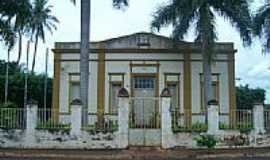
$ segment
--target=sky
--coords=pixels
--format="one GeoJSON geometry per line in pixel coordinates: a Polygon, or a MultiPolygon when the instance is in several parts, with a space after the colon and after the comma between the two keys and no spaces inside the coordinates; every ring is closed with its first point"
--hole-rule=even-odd
{"type": "MultiPolygon", "coordinates": [[[[112,0],[92,0],[91,13],[91,40],[96,41],[131,34],[137,32],[145,31],[150,32],[150,23],[154,12],[159,6],[168,2],[168,0],[130,0],[130,6],[124,10],[115,10],[112,6],[112,0]]],[[[231,25],[229,21],[221,17],[216,18],[218,37],[220,42],[234,42],[235,47],[238,51],[236,55],[236,77],[242,80],[235,81],[237,85],[243,85],[247,84],[253,87],[260,87],[267,90],[267,98],[266,102],[270,104],[270,55],[263,55],[261,46],[262,42],[259,40],[254,38],[254,42],[252,46],[247,48],[244,48],[238,33],[231,25]]],[[[37,72],[44,72],[45,68],[45,56],[46,48],[50,49],[54,48],[54,42],[65,42],[80,41],[80,7],[79,3],[75,6],[68,0],[50,0],[50,5],[52,5],[53,14],[59,19],[58,30],[52,35],[49,33],[46,34],[46,44],[40,43],[38,50],[36,69],[37,72]]],[[[53,53],[50,51],[49,60],[49,75],[52,76],[53,70],[53,53]]],[[[6,59],[6,48],[0,43],[0,59],[6,59]]],[[[171,36],[171,27],[164,29],[157,33],[166,36],[171,36]]],[[[255,10],[262,4],[263,0],[254,0],[252,9],[255,10]]],[[[25,63],[26,41],[28,40],[24,38],[23,52],[22,59],[22,63],[25,63]]],[[[16,60],[17,56],[17,47],[11,52],[11,60],[16,60]]],[[[186,41],[193,41],[194,37],[191,29],[190,33],[185,38],[186,41]]],[[[32,55],[34,48],[34,43],[31,46],[31,51],[30,59],[32,59],[32,55]]]]}

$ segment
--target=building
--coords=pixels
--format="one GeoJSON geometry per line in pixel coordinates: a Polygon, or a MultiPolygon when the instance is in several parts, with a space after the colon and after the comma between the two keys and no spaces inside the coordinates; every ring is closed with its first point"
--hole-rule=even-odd
{"type": "MultiPolygon", "coordinates": [[[[97,114],[113,114],[117,112],[118,101],[117,94],[120,88],[124,87],[128,90],[131,96],[132,115],[131,120],[136,121],[136,125],[142,125],[149,126],[152,122],[157,128],[159,121],[158,117],[160,110],[160,106],[158,98],[162,90],[166,87],[170,89],[172,94],[172,109],[184,115],[189,123],[193,123],[204,120],[205,116],[205,107],[203,107],[202,90],[203,81],[202,74],[202,56],[200,52],[200,47],[194,43],[181,41],[175,41],[167,37],[157,35],[150,33],[137,33],[120,37],[97,42],[91,42],[91,47],[89,63],[89,117],[92,122],[97,114]]],[[[54,64],[53,103],[53,108],[59,116],[61,121],[67,121],[70,114],[70,102],[74,99],[79,97],[79,73],[80,43],[76,42],[57,42],[53,50],[55,59],[54,64]]],[[[235,65],[234,56],[236,52],[232,43],[216,43],[216,55],[212,67],[213,92],[215,97],[219,102],[219,110],[221,118],[224,122],[229,122],[236,107],[235,100],[235,65]]]]}

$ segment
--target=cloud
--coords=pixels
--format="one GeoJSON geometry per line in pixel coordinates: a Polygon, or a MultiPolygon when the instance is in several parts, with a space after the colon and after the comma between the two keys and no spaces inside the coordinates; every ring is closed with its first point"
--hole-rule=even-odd
{"type": "Polygon", "coordinates": [[[251,77],[256,77],[257,79],[261,78],[263,79],[267,78],[270,79],[270,62],[269,60],[265,60],[261,62],[260,62],[252,67],[248,72],[247,75],[251,77]]]}

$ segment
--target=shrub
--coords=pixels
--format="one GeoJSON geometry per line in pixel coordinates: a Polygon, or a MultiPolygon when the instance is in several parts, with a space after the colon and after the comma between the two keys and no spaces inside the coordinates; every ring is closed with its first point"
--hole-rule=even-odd
{"type": "Polygon", "coordinates": [[[8,103],[4,103],[0,104],[0,109],[5,108],[17,108],[16,104],[15,104],[11,102],[6,102],[8,103]]]}
{"type": "Polygon", "coordinates": [[[219,125],[219,129],[226,130],[224,129],[229,129],[229,125],[225,123],[220,122],[219,125]]]}
{"type": "Polygon", "coordinates": [[[215,147],[217,142],[216,138],[212,135],[201,135],[198,137],[194,138],[194,139],[197,143],[197,145],[203,147],[208,147],[206,148],[211,149],[215,147]]]}

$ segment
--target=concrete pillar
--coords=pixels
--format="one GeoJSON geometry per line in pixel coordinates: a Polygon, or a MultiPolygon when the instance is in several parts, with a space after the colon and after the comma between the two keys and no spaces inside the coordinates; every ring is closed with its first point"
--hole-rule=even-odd
{"type": "Polygon", "coordinates": [[[253,107],[253,122],[254,130],[256,134],[261,133],[265,133],[264,120],[264,105],[261,103],[255,103],[253,107]]]}
{"type": "Polygon", "coordinates": [[[207,121],[208,125],[208,129],[207,133],[210,134],[216,134],[220,132],[219,129],[219,106],[218,101],[214,100],[212,100],[208,102],[208,123],[207,121]]]}
{"type": "Polygon", "coordinates": [[[118,114],[118,124],[119,128],[118,137],[119,137],[118,142],[119,148],[124,149],[128,147],[128,142],[129,124],[129,96],[128,91],[124,88],[123,88],[119,91],[118,95],[119,99],[118,114]]]}
{"type": "Polygon", "coordinates": [[[81,131],[82,123],[82,118],[81,120],[82,114],[82,103],[80,99],[76,99],[71,102],[71,135],[80,135],[81,131]]]}
{"type": "Polygon", "coordinates": [[[27,106],[27,110],[26,125],[26,132],[29,134],[34,133],[37,126],[38,117],[37,116],[38,106],[38,102],[33,100],[32,100],[28,102],[27,106]]]}
{"type": "Polygon", "coordinates": [[[161,96],[161,136],[162,148],[164,149],[168,149],[174,147],[174,139],[172,129],[172,119],[170,110],[171,106],[171,95],[169,89],[165,88],[162,92],[160,98],[161,96]]]}
{"type": "Polygon", "coordinates": [[[29,100],[26,107],[26,127],[25,136],[23,138],[24,143],[23,147],[31,147],[33,143],[34,144],[36,143],[35,134],[35,130],[37,126],[38,116],[37,118],[38,106],[38,102],[33,100],[29,100]]]}

